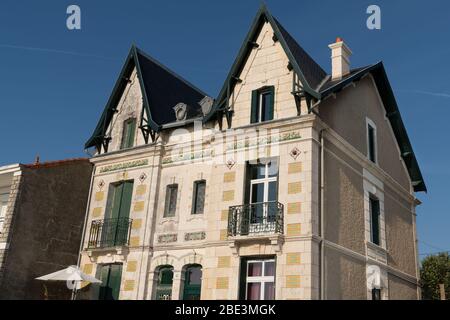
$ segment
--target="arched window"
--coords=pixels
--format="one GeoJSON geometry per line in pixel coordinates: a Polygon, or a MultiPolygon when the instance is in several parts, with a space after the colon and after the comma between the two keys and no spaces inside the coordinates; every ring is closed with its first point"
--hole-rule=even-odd
{"type": "Polygon", "coordinates": [[[184,274],[184,281],[183,300],[200,300],[201,289],[202,273],[202,266],[197,264],[193,264],[186,267],[184,274]]]}
{"type": "Polygon", "coordinates": [[[171,300],[172,295],[173,273],[173,267],[169,265],[165,265],[167,266],[162,266],[158,268],[157,273],[158,271],[157,285],[156,283],[155,298],[157,300],[171,300]]]}

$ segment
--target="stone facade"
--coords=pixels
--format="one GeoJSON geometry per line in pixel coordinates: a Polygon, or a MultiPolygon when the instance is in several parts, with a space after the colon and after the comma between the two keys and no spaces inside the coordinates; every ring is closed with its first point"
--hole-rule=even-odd
{"type": "Polygon", "coordinates": [[[0,173],[0,182],[6,181],[7,176],[9,183],[2,189],[9,193],[6,216],[4,226],[0,235],[0,244],[3,248],[0,263],[0,299],[70,299],[71,292],[64,283],[44,283],[34,278],[65,268],[70,265],[76,265],[81,237],[92,166],[87,159],[81,159],[31,165],[19,165],[14,173],[0,173]]]}
{"type": "MultiPolygon", "coordinates": [[[[109,152],[96,154],[91,160],[94,166],[86,227],[81,252],[81,267],[95,277],[102,265],[122,264],[118,299],[157,299],[162,267],[170,266],[173,271],[172,283],[164,297],[183,300],[187,267],[201,265],[201,299],[242,299],[242,273],[247,259],[275,259],[274,294],[275,299],[366,299],[371,297],[367,285],[366,267],[375,264],[382,268],[382,298],[417,298],[417,260],[415,244],[414,193],[389,125],[382,116],[380,100],[370,77],[326,100],[317,109],[317,114],[308,112],[306,100],[302,99],[298,108],[292,93],[293,70],[287,68],[289,61],[280,42],[274,40],[272,26],[266,21],[254,41],[258,44],[250,53],[239,75],[239,81],[230,94],[230,105],[234,113],[231,130],[223,131],[217,122],[195,123],[176,129],[164,129],[153,143],[145,144],[137,128],[134,148],[118,150],[122,126],[122,114],[135,114],[138,118],[142,105],[140,89],[132,79],[124,89],[117,110],[117,122],[114,117],[108,128],[112,138],[109,152]],[[233,210],[246,203],[246,162],[266,158],[277,159],[277,200],[282,206],[281,232],[235,235],[230,228],[233,210]],[[127,244],[115,246],[92,246],[92,226],[104,219],[108,206],[108,187],[126,181],[133,181],[129,217],[132,221],[127,244]],[[274,120],[254,124],[250,123],[252,91],[265,86],[274,86],[274,120]],[[381,245],[372,245],[367,234],[367,192],[379,194],[381,205],[381,245]],[[380,132],[379,165],[368,162],[365,127],[366,115],[376,122],[380,132]],[[203,213],[193,214],[194,181],[207,181],[203,213]],[[167,215],[170,186],[177,185],[177,195],[173,202],[173,214],[167,215]],[[324,186],[320,180],[320,170],[324,172],[324,186]],[[342,117],[345,112],[355,118],[342,117]]],[[[84,288],[83,298],[97,298],[94,285],[84,288]]]]}

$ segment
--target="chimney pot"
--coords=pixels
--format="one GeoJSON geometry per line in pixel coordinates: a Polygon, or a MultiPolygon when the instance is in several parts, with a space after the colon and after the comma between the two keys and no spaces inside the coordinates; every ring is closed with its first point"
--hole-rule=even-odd
{"type": "Polygon", "coordinates": [[[350,73],[350,57],[352,53],[350,49],[345,43],[341,37],[337,37],[336,42],[329,45],[329,47],[331,50],[331,61],[332,71],[331,69],[332,80],[340,80],[346,75],[350,73]]]}

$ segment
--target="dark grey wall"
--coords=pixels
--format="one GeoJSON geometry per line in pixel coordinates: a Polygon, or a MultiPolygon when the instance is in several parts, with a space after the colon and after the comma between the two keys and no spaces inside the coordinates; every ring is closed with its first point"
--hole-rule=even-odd
{"type": "Polygon", "coordinates": [[[24,167],[20,190],[13,216],[13,222],[10,237],[10,244],[5,261],[4,276],[0,285],[0,299],[45,299],[44,284],[47,288],[48,299],[69,299],[71,292],[67,288],[65,283],[51,283],[38,281],[34,278],[77,264],[78,253],[81,237],[90,182],[92,167],[88,160],[79,160],[70,162],[62,162],[57,165],[24,167]]]}

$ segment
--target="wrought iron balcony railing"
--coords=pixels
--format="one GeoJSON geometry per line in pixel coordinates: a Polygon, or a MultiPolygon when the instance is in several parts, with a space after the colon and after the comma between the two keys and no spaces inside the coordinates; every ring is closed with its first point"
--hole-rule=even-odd
{"type": "Polygon", "coordinates": [[[276,234],[283,234],[283,217],[284,205],[276,201],[271,202],[257,203],[229,207],[228,228],[228,236],[244,236],[253,235],[276,234]]]}
{"type": "Polygon", "coordinates": [[[132,220],[128,218],[117,218],[113,219],[95,220],[91,224],[88,246],[88,248],[106,248],[118,246],[127,246],[129,242],[131,227],[132,220]]]}

